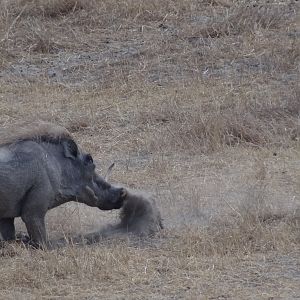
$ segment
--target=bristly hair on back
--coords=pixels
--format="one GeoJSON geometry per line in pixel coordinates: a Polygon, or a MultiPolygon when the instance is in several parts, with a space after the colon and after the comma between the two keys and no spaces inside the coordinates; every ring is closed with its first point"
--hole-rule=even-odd
{"type": "Polygon", "coordinates": [[[11,126],[3,127],[0,130],[0,145],[6,145],[16,143],[21,141],[30,140],[39,142],[46,141],[55,143],[59,143],[63,139],[73,139],[70,133],[65,127],[55,124],[49,122],[41,121],[36,121],[32,122],[27,122],[17,123],[11,126]]]}

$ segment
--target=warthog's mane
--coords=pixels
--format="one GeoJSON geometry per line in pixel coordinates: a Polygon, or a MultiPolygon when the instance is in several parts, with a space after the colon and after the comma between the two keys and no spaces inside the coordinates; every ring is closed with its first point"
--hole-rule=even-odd
{"type": "Polygon", "coordinates": [[[54,124],[49,122],[39,121],[35,121],[33,122],[19,123],[12,126],[6,127],[2,127],[0,130],[0,146],[2,146],[24,141],[30,140],[38,142],[44,142],[44,141],[52,143],[59,143],[63,139],[73,139],[71,135],[67,129],[62,126],[54,124]]]}

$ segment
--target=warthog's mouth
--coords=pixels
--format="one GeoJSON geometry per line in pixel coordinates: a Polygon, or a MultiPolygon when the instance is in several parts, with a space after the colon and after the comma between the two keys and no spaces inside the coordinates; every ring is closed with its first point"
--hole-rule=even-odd
{"type": "Polygon", "coordinates": [[[123,188],[116,188],[112,187],[109,192],[108,200],[103,202],[99,205],[99,208],[102,210],[106,210],[119,209],[122,207],[127,196],[127,191],[123,188]]]}
{"type": "Polygon", "coordinates": [[[86,192],[89,196],[97,205],[99,209],[104,210],[120,209],[122,207],[127,196],[127,192],[126,189],[122,188],[118,188],[112,187],[105,191],[105,195],[103,195],[99,197],[97,197],[93,189],[86,185],[85,190],[86,192]]]}

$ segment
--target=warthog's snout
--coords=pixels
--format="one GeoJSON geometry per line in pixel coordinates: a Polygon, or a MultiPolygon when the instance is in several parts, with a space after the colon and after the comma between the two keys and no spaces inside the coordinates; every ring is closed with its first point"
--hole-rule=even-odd
{"type": "Polygon", "coordinates": [[[99,194],[99,198],[98,207],[99,209],[104,210],[120,209],[123,205],[125,199],[127,195],[127,190],[123,188],[119,188],[111,186],[108,189],[99,194]]]}
{"type": "Polygon", "coordinates": [[[118,188],[112,187],[111,189],[113,194],[115,194],[115,197],[112,197],[113,208],[116,209],[118,209],[122,207],[125,199],[127,195],[127,194],[126,190],[123,188],[118,188]]]}

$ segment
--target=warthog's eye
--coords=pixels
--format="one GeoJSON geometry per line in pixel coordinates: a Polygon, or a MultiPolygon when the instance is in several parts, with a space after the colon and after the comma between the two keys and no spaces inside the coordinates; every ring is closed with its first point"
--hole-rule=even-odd
{"type": "Polygon", "coordinates": [[[91,164],[93,163],[93,159],[91,155],[90,154],[86,154],[84,160],[84,162],[86,165],[91,164]]]}

